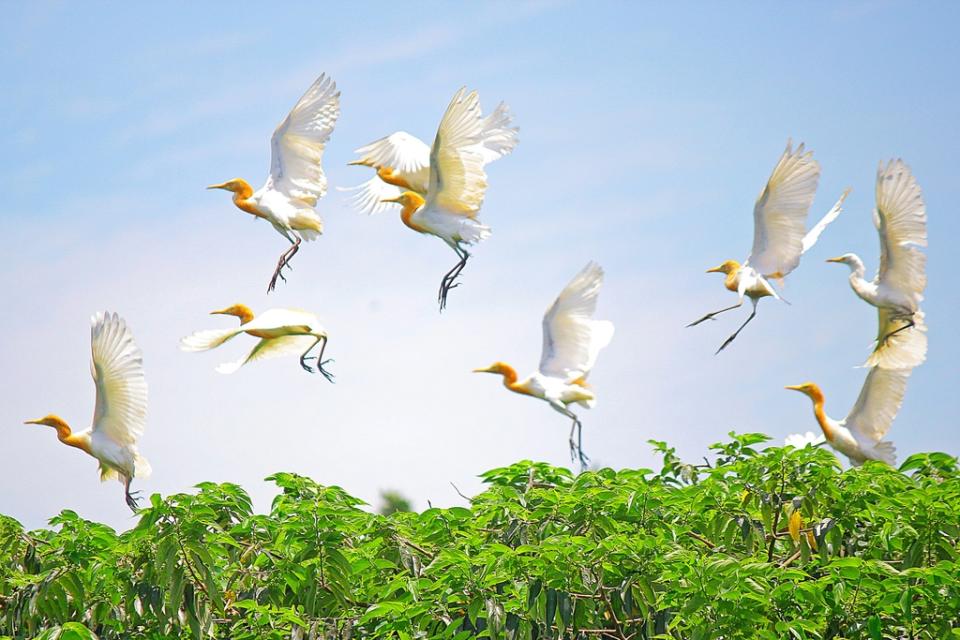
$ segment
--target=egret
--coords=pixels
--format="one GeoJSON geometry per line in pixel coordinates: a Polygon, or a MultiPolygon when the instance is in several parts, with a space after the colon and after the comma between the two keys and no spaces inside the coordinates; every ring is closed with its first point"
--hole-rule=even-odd
{"type": "Polygon", "coordinates": [[[441,312],[445,307],[449,290],[458,286],[457,279],[471,255],[465,248],[490,236],[490,229],[477,220],[487,185],[484,166],[493,159],[509,152],[516,144],[516,129],[509,126],[511,121],[507,108],[502,104],[488,117],[482,117],[478,94],[462,88],[455,94],[440,123],[432,148],[426,153],[426,145],[402,131],[358,150],[365,155],[358,163],[378,168],[376,181],[360,187],[359,206],[372,211],[378,209],[377,203],[384,205],[394,203],[402,205],[401,220],[408,227],[420,233],[437,236],[453,249],[460,261],[443,276],[438,294],[441,312]]]}
{"type": "Polygon", "coordinates": [[[716,353],[727,347],[756,315],[757,303],[763,296],[783,300],[768,280],[775,279],[780,281],[798,266],[801,255],[813,246],[825,228],[841,213],[843,202],[850,190],[845,191],[830,211],[811,229],[805,233],[807,215],[817,188],[820,171],[819,165],[812,157],[812,152],[805,152],[803,143],[794,150],[789,140],[787,146],[754,205],[754,240],[750,255],[743,264],[733,260],[727,260],[718,266],[708,269],[707,273],[719,272],[726,275],[724,286],[740,296],[737,304],[707,314],[686,326],[695,326],[724,312],[739,308],[746,296],[751,300],[752,310],[748,318],[720,347],[716,353]]]}
{"type": "Polygon", "coordinates": [[[919,248],[927,245],[926,212],[921,191],[908,166],[898,158],[880,166],[877,171],[876,202],[873,218],[880,240],[880,259],[878,271],[872,282],[865,280],[865,264],[856,254],[848,253],[826,261],[846,264],[850,269],[849,283],[858,297],[877,308],[879,325],[875,347],[864,366],[889,368],[912,368],[924,362],[927,349],[926,327],[920,305],[926,283],[926,256],[919,248]]]}
{"type": "Polygon", "coordinates": [[[545,401],[555,410],[572,420],[569,442],[571,458],[577,457],[583,469],[589,461],[582,448],[582,425],[577,415],[568,406],[573,404],[592,409],[597,397],[586,381],[600,351],[610,343],[615,327],[610,321],[593,320],[604,272],[597,263],[590,262],[569,282],[543,316],[543,344],[539,370],[520,381],[515,369],[506,363],[498,361],[488,367],[473,371],[502,375],[504,387],[516,393],[532,396],[545,401]]]}
{"type": "Polygon", "coordinates": [[[315,208],[317,202],[326,192],[327,180],[321,166],[322,155],[340,112],[339,101],[340,94],[332,80],[323,73],[311,86],[276,129],[271,140],[271,168],[265,184],[256,193],[245,180],[237,178],[218,184],[210,185],[207,189],[223,189],[233,192],[233,203],[243,211],[268,222],[292,244],[280,257],[268,287],[268,293],[275,288],[278,277],[285,281],[282,270],[298,251],[302,240],[312,241],[322,233],[323,223],[315,208]]]}
{"type": "Polygon", "coordinates": [[[251,362],[296,353],[300,354],[299,362],[302,368],[311,374],[315,371],[306,361],[316,359],[316,370],[332,383],[334,375],[323,367],[333,359],[322,360],[329,337],[314,314],[301,310],[284,308],[270,309],[257,316],[246,305],[236,304],[229,307],[211,312],[211,314],[230,315],[239,318],[240,325],[233,329],[219,329],[198,331],[181,340],[181,350],[192,352],[209,350],[218,347],[243,332],[260,339],[250,352],[236,361],[219,365],[216,370],[221,373],[228,374],[251,362]],[[307,356],[319,343],[320,349],[318,356],[307,356]]]}
{"type": "Polygon", "coordinates": [[[130,485],[133,478],[149,477],[151,466],[139,453],[137,443],[144,430],[147,406],[147,387],[142,366],[142,354],[125,322],[116,313],[100,312],[92,318],[91,338],[92,348],[91,372],[96,388],[95,411],[91,428],[75,433],[63,419],[53,414],[26,423],[54,427],[60,442],[79,449],[98,460],[101,481],[116,477],[123,483],[126,503],[135,512],[138,503],[137,492],[130,493],[130,485]]]}
{"type": "Polygon", "coordinates": [[[837,421],[827,416],[824,410],[824,395],[818,386],[811,382],[785,387],[805,394],[812,400],[816,419],[831,447],[847,456],[853,466],[859,466],[867,460],[878,460],[893,466],[896,462],[894,443],[882,440],[889,430],[902,402],[911,369],[886,369],[875,367],[868,374],[855,405],[844,420],[837,421]]]}

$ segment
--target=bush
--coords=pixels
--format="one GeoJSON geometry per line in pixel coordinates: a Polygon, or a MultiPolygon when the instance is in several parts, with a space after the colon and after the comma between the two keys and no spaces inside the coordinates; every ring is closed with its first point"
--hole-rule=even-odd
{"type": "Polygon", "coordinates": [[[714,446],[714,461],[698,465],[683,464],[664,443],[653,443],[665,459],[662,471],[601,469],[573,476],[568,470],[526,461],[483,474],[489,488],[464,507],[380,516],[361,509],[362,502],[344,492],[286,472],[270,477],[280,489],[268,515],[254,514],[247,494],[237,485],[201,483],[198,494],[153,495],[136,528],[122,534],[66,511],[51,520],[52,529],[27,532],[11,518],[0,518],[0,633],[19,638],[290,638],[633,638],[960,638],[952,628],[960,622],[960,478],[956,459],[937,453],[912,456],[897,470],[875,463],[844,472],[831,452],[816,447],[755,449],[764,436],[732,434],[732,442],[714,446]]]}

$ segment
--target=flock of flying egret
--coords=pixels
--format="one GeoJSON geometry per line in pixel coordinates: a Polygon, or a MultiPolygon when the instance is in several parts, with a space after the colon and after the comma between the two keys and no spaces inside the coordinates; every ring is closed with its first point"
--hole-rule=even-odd
{"type": "MultiPolygon", "coordinates": [[[[849,266],[851,287],[858,296],[878,309],[876,344],[865,365],[869,370],[857,402],[845,420],[837,421],[825,415],[823,392],[812,382],[785,387],[809,395],[826,442],[856,465],[872,459],[895,464],[894,446],[884,439],[901,404],[910,372],[926,358],[926,327],[920,305],[925,284],[926,213],[920,190],[907,165],[897,159],[878,168],[873,218],[881,246],[879,269],[873,281],[866,281],[863,260],[851,253],[827,260],[849,266]]],[[[352,190],[351,204],[362,213],[377,213],[399,206],[402,223],[418,233],[439,237],[456,253],[458,261],[441,279],[437,300],[441,311],[471,255],[468,248],[490,236],[490,229],[477,219],[487,187],[485,164],[511,153],[519,140],[509,110],[503,102],[484,117],[476,91],[458,90],[442,117],[431,146],[406,132],[397,132],[359,148],[352,164],[375,170],[375,175],[352,190]]],[[[282,281],[303,241],[313,241],[323,233],[323,223],[315,208],[328,189],[321,161],[339,114],[339,92],[329,76],[319,76],[272,135],[270,174],[257,192],[240,177],[207,187],[230,191],[236,208],[267,221],[289,242],[269,279],[268,294],[282,281]]],[[[807,230],[807,217],[819,182],[820,166],[801,143],[795,150],[789,142],[754,206],[754,239],[750,255],[742,264],[731,259],[707,271],[725,274],[724,287],[738,295],[738,304],[707,314],[687,326],[695,326],[751,301],[751,314],[716,352],[725,349],[756,316],[758,300],[767,296],[786,302],[774,286],[798,267],[801,258],[840,213],[847,191],[818,223],[807,230]]],[[[126,324],[116,313],[102,312],[92,317],[92,373],[97,393],[92,427],[77,433],[57,414],[27,422],[54,427],[59,440],[98,459],[101,479],[116,477],[123,483],[126,502],[132,510],[137,508],[136,492],[130,490],[131,480],[148,476],[151,467],[136,447],[146,423],[147,391],[140,350],[126,324]]],[[[614,325],[594,318],[604,270],[591,261],[570,281],[547,310],[542,320],[543,344],[539,369],[523,379],[504,361],[474,371],[500,375],[507,390],[543,400],[572,422],[569,439],[570,455],[585,466],[580,418],[570,407],[592,408],[597,396],[586,380],[601,350],[612,341],[614,325]]],[[[237,317],[239,326],[198,331],[180,340],[183,351],[209,351],[244,333],[257,341],[241,359],[216,367],[220,373],[232,373],[249,362],[285,355],[298,355],[301,367],[334,382],[324,357],[329,337],[314,314],[296,309],[268,309],[258,315],[241,303],[211,313],[237,317]]],[[[813,437],[788,437],[788,443],[802,445],[813,437]]]]}

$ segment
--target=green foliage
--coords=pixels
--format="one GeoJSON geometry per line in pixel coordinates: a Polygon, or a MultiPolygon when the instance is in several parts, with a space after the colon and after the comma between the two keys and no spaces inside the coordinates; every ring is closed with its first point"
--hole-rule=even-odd
{"type": "Polygon", "coordinates": [[[247,494],[237,485],[201,483],[197,494],[153,495],[136,528],[122,534],[66,511],[52,520],[52,529],[28,532],[12,519],[0,517],[0,636],[70,640],[92,638],[450,638],[533,639],[550,638],[960,638],[960,504],[960,473],[956,459],[937,453],[912,456],[897,470],[875,463],[844,472],[831,452],[817,448],[758,448],[765,436],[731,434],[732,441],[714,446],[713,461],[687,465],[664,443],[653,443],[665,460],[661,471],[600,469],[575,476],[567,470],[527,461],[483,474],[488,487],[469,506],[375,515],[342,490],[284,472],[268,478],[280,488],[268,514],[253,514],[247,494]]]}
{"type": "Polygon", "coordinates": [[[398,512],[408,512],[413,510],[411,501],[401,493],[395,490],[383,490],[380,492],[381,504],[377,511],[382,515],[389,515],[398,512]]]}

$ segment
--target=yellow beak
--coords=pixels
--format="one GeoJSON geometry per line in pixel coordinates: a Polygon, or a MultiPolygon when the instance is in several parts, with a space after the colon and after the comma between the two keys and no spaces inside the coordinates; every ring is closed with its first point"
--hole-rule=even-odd
{"type": "Polygon", "coordinates": [[[206,189],[226,189],[226,182],[223,183],[215,184],[207,186],[206,189]]]}
{"type": "Polygon", "coordinates": [[[803,389],[802,385],[791,385],[783,387],[786,388],[784,389],[799,391],[803,391],[803,389]]]}
{"type": "Polygon", "coordinates": [[[830,258],[826,260],[826,262],[831,263],[840,263],[844,261],[845,260],[841,257],[833,257],[835,258],[830,258]]]}
{"type": "Polygon", "coordinates": [[[223,314],[227,314],[227,309],[222,309],[220,310],[215,310],[210,312],[210,315],[223,314]]]}
{"type": "Polygon", "coordinates": [[[402,195],[394,198],[386,199],[382,199],[381,202],[386,203],[402,203],[403,201],[403,197],[402,195]]]}
{"type": "Polygon", "coordinates": [[[722,265],[720,266],[714,267],[707,270],[706,269],[706,273],[723,272],[723,267],[722,265]]]}
{"type": "Polygon", "coordinates": [[[25,424],[43,424],[42,419],[39,419],[35,420],[28,420],[23,423],[25,424]]]}
{"type": "Polygon", "coordinates": [[[473,372],[492,372],[492,367],[489,367],[485,368],[478,368],[473,370],[473,372]]]}
{"type": "Polygon", "coordinates": [[[367,166],[372,167],[373,165],[367,161],[365,160],[355,160],[357,161],[352,161],[347,163],[348,166],[367,166]]]}

